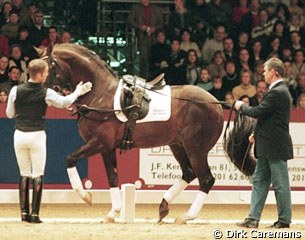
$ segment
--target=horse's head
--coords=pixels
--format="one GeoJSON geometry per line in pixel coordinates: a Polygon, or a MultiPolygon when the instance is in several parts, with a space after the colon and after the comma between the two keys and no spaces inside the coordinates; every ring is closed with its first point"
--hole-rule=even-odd
{"type": "Polygon", "coordinates": [[[50,72],[46,85],[57,90],[65,88],[73,91],[78,83],[82,81],[83,83],[90,81],[93,85],[93,91],[99,92],[99,98],[100,94],[109,91],[109,87],[114,85],[117,79],[118,80],[117,76],[109,66],[94,52],[85,47],[75,44],[59,44],[54,46],[52,52],[43,58],[49,63],[50,72]]]}

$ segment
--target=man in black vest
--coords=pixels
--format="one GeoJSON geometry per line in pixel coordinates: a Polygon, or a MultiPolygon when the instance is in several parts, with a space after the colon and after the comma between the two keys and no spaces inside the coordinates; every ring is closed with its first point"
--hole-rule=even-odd
{"type": "Polygon", "coordinates": [[[254,154],[257,159],[256,169],[253,175],[253,185],[251,199],[251,207],[249,216],[243,222],[238,224],[238,226],[250,228],[257,228],[269,189],[271,183],[275,193],[278,212],[278,220],[271,226],[274,228],[289,228],[291,221],[291,197],[289,180],[287,164],[287,160],[293,158],[293,149],[292,140],[289,131],[289,124],[291,105],[291,99],[290,94],[286,85],[282,78],[284,74],[284,66],[282,61],[277,58],[271,58],[264,63],[264,76],[265,80],[270,86],[268,91],[259,105],[254,107],[248,107],[241,101],[237,101],[235,106],[236,110],[240,110],[244,114],[257,119],[257,123],[254,130],[254,134],[249,137],[250,142],[255,142],[254,154]]]}
{"type": "Polygon", "coordinates": [[[78,97],[83,95],[90,91],[92,87],[92,83],[88,82],[84,84],[82,82],[78,84],[75,91],[71,94],[67,96],[61,96],[51,89],[42,86],[48,76],[49,68],[46,62],[40,59],[35,59],[30,62],[28,68],[30,78],[27,83],[13,87],[9,95],[7,106],[6,113],[9,118],[15,117],[16,121],[14,137],[14,146],[18,165],[20,172],[19,196],[20,200],[21,216],[22,221],[33,223],[41,223],[39,216],[40,205],[43,187],[43,179],[46,161],[46,134],[44,128],[45,117],[46,110],[48,105],[60,108],[68,108],[78,97]],[[32,179],[33,189],[32,208],[31,215],[29,209],[29,189],[30,179],[32,179]]]}

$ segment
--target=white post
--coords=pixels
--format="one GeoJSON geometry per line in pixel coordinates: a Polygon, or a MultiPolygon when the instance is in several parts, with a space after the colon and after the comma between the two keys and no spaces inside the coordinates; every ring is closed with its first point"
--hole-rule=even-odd
{"type": "Polygon", "coordinates": [[[121,212],[121,221],[124,223],[133,223],[135,218],[135,185],[133,184],[123,184],[121,188],[122,190],[122,194],[123,204],[121,212]]]}

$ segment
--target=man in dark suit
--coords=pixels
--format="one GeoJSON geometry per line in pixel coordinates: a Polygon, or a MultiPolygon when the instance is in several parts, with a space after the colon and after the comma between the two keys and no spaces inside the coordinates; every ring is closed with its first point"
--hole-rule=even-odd
{"type": "Polygon", "coordinates": [[[257,228],[269,189],[271,183],[275,193],[278,212],[278,220],[271,226],[275,228],[289,228],[291,221],[291,197],[289,180],[287,164],[287,160],[293,158],[293,147],[291,137],[289,133],[289,124],[291,105],[291,98],[288,90],[282,78],[284,74],[284,69],[283,62],[277,58],[272,58],[264,63],[264,76],[265,80],[270,86],[268,91],[259,105],[255,107],[248,107],[241,101],[236,102],[235,108],[243,114],[257,119],[257,123],[255,127],[254,132],[249,138],[250,142],[255,142],[254,154],[257,159],[257,163],[255,171],[253,175],[253,185],[251,199],[251,207],[249,215],[244,221],[238,224],[238,226],[250,228],[257,228]]]}

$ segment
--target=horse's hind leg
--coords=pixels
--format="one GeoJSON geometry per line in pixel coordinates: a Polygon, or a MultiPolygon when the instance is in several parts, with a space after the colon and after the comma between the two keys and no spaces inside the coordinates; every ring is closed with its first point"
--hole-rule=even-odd
{"type": "Polygon", "coordinates": [[[112,206],[111,210],[108,213],[103,222],[106,223],[110,223],[114,222],[114,218],[120,213],[122,204],[121,195],[120,190],[118,186],[118,180],[117,165],[116,154],[115,149],[103,149],[102,154],[107,175],[110,188],[110,194],[112,206]]]}
{"type": "Polygon", "coordinates": [[[197,195],[187,213],[184,214],[174,221],[179,224],[183,224],[187,222],[186,221],[195,219],[198,215],[210,190],[214,184],[215,180],[211,173],[207,160],[207,154],[202,155],[198,154],[197,158],[193,157],[189,157],[192,164],[192,167],[198,179],[200,188],[198,189],[200,190],[197,195]]]}
{"type": "Polygon", "coordinates": [[[159,207],[159,222],[161,222],[164,217],[168,215],[169,211],[169,204],[187,187],[190,182],[196,178],[191,167],[191,166],[184,148],[182,146],[178,145],[171,145],[170,147],[172,151],[174,156],[178,162],[181,168],[182,172],[182,179],[176,183],[170,188],[166,191],[164,195],[161,203],[159,207]]]}

